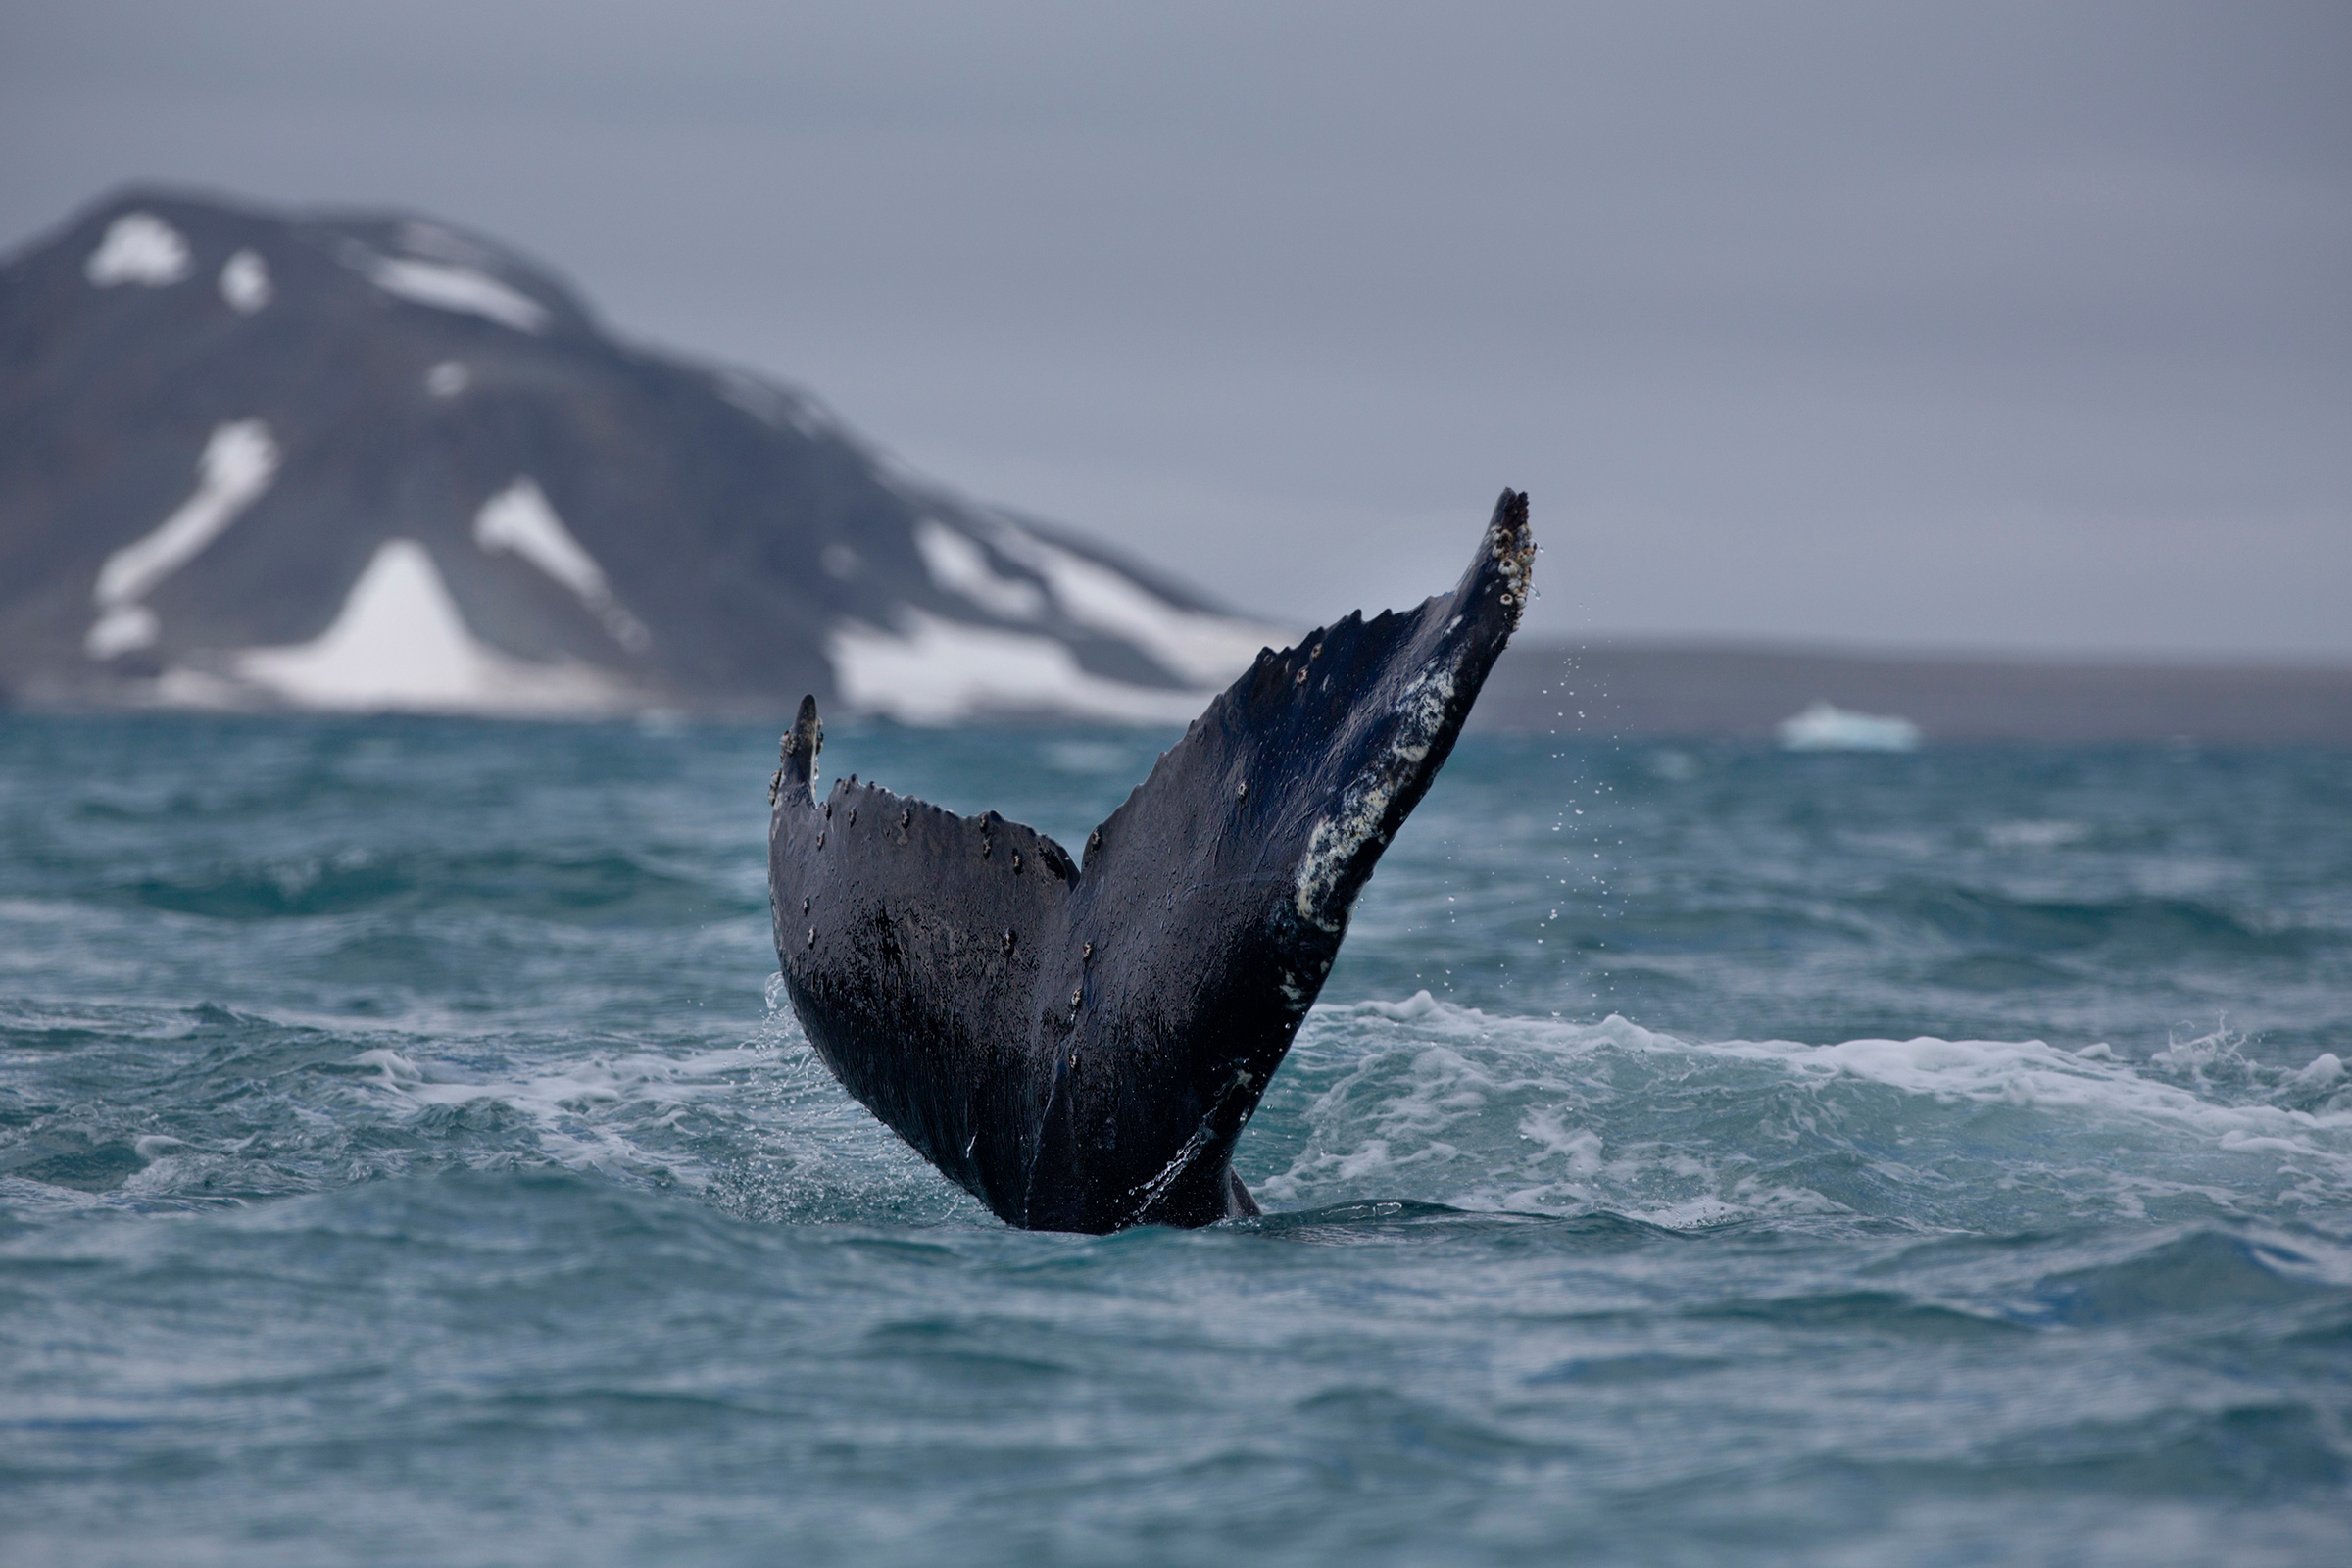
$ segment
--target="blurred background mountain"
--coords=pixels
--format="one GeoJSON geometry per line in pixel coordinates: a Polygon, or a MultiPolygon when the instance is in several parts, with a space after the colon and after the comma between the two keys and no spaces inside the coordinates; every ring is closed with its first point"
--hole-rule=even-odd
{"type": "Polygon", "coordinates": [[[774,707],[800,688],[916,720],[997,710],[1164,717],[1265,638],[1441,587],[1499,483],[1535,493],[1544,591],[1485,707],[1490,723],[1763,734],[1813,701],[1915,718],[1928,734],[2322,738],[2346,732],[2352,514],[2352,106],[2336,83],[2352,22],[2328,5],[1695,9],[956,6],[407,7],[364,14],[246,0],[204,9],[107,1],[13,12],[0,57],[0,246],[13,254],[0,466],[0,678],[16,700],[394,703],[511,710],[774,707]],[[368,675],[352,659],[407,616],[437,628],[431,654],[368,675]],[[187,250],[179,283],[156,230],[114,226],[146,211],[187,250]],[[853,413],[856,440],[799,385],[853,413]]]}
{"type": "Polygon", "coordinates": [[[617,344],[550,272],[482,238],[401,215],[285,217],[157,190],[106,200],[0,270],[0,680],[26,702],[596,714],[649,708],[769,712],[812,691],[829,703],[927,722],[1016,712],[1134,721],[1184,719],[1276,632],[1213,611],[1197,596],[1030,520],[962,503],[893,468],[802,394],[763,379],[617,344]]]}

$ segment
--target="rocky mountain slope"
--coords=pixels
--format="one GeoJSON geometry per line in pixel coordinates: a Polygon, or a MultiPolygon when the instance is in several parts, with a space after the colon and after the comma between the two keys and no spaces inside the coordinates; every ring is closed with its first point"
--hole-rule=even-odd
{"type": "Polygon", "coordinates": [[[0,698],[22,704],[144,704],[584,714],[651,708],[771,713],[812,691],[827,705],[931,723],[1005,711],[1126,720],[1183,720],[1280,631],[1223,613],[1183,588],[1037,521],[962,501],[895,469],[796,390],[618,341],[549,272],[480,237],[402,215],[278,214],[154,189],[107,199],[0,266],[0,698]]]}

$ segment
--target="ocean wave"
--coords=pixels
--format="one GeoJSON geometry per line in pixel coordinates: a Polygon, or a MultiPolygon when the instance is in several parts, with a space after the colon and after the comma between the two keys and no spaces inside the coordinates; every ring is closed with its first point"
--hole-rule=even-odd
{"type": "Polygon", "coordinates": [[[2088,1219],[2272,1214],[2352,1201],[2352,1096],[2331,1054],[2292,1071],[2235,1058],[2231,1086],[2182,1075],[2180,1060],[2228,1056],[2228,1041],[2139,1064],[2101,1048],[2068,1053],[2038,1041],[1856,1040],[1833,1044],[1681,1040],[1613,1015],[1597,1023],[1494,1014],[1418,996],[1316,1010],[1242,1151],[1246,1178],[1267,1200],[1313,1205],[1401,1196],[1464,1207],[1544,1212],[1601,1209],[1676,1228],[1764,1216],[1808,1216],[2002,1231],[2088,1219]]]}
{"type": "MultiPolygon", "coordinates": [[[[2290,1219],[2352,1206],[2352,1076],[2331,1053],[2290,1069],[2248,1058],[2226,1033],[2174,1042],[2145,1059],[2027,1040],[1689,1041],[1613,1014],[1596,1022],[1483,1011],[1417,993],[1405,999],[1317,1006],[1237,1153],[1237,1168],[1270,1207],[1309,1211],[1401,1201],[1489,1214],[1609,1215],[1681,1232],[1748,1221],[2008,1234],[2088,1222],[2290,1219]]],[[[760,1028],[732,1043],[652,1049],[614,1040],[468,1033],[429,1017],[359,1032],[328,1019],[258,1016],[221,1009],[14,1008],[0,1023],[12,1095],[51,1105],[0,1138],[0,1176],[26,1201],[29,1187],[142,1205],[239,1201],[435,1169],[547,1165],[702,1193],[730,1211],[766,1220],[962,1222],[980,1212],[845,1094],[816,1057],[773,988],[760,1028]],[[73,1092],[90,1072],[119,1083],[103,1102],[73,1092]]]]}
{"type": "Polygon", "coordinates": [[[226,920],[261,920],[418,910],[443,920],[481,910],[567,922],[640,921],[669,923],[691,912],[734,915],[757,911],[761,906],[730,879],[711,879],[613,852],[567,855],[501,849],[463,853],[357,850],[222,862],[198,870],[140,878],[120,886],[122,899],[148,908],[226,920]]]}

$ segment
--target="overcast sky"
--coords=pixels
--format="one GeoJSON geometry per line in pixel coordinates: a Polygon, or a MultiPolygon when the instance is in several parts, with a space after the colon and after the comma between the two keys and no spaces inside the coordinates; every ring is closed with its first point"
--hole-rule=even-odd
{"type": "Polygon", "coordinates": [[[1422,597],[1453,579],[1500,485],[1530,489],[1544,554],[1533,629],[1567,638],[1703,636],[1933,647],[2352,659],[2352,5],[1568,6],[775,4],[7,4],[0,26],[0,246],[14,250],[121,181],[160,178],[270,202],[409,207],[504,238],[571,277],[619,333],[763,370],[811,389],[877,443],[940,481],[1109,538],[1237,603],[1298,622],[1422,597]]]}

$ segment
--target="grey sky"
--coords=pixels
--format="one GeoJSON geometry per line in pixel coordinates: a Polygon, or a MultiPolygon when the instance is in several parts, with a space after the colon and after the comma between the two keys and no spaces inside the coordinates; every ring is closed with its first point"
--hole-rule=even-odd
{"type": "Polygon", "coordinates": [[[1544,554],[1533,628],[1555,636],[1653,635],[2352,659],[2352,6],[1642,6],[1604,11],[1530,6],[714,5],[19,4],[0,15],[0,240],[12,249],[119,181],[167,178],[272,202],[409,205],[512,241],[572,276],[619,331],[802,382],[920,471],[1123,543],[1236,602],[1298,621],[1413,599],[1450,579],[1501,483],[1531,489],[1544,554]]]}

